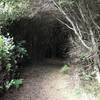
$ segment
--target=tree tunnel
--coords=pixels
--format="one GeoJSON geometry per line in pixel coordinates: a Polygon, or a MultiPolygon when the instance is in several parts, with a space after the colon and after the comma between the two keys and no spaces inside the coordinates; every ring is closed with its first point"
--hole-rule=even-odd
{"type": "MultiPolygon", "coordinates": [[[[26,41],[25,46],[26,50],[27,49],[29,56],[32,60],[33,62],[36,61],[40,61],[46,58],[54,58],[52,57],[60,58],[64,58],[64,59],[68,57],[68,53],[70,49],[70,39],[69,41],[70,34],[69,30],[65,27],[58,21],[53,17],[46,12],[43,12],[36,15],[32,18],[26,17],[15,20],[14,20],[12,24],[6,28],[8,32],[12,33],[12,34],[14,37],[14,41],[20,41],[24,40],[26,41]]],[[[4,30],[3,28],[3,34],[5,31],[4,30]]]]}

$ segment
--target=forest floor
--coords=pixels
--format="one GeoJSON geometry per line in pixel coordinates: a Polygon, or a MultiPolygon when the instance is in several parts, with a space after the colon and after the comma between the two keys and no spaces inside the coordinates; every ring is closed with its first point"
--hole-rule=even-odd
{"type": "Polygon", "coordinates": [[[24,79],[23,83],[23,87],[22,85],[21,88],[13,90],[12,89],[3,96],[0,100],[97,100],[95,99],[88,99],[87,94],[83,93],[81,95],[80,90],[80,88],[79,83],[80,85],[80,80],[78,74],[78,70],[76,66],[72,65],[70,68],[68,73],[66,74],[61,73],[61,68],[62,68],[64,64],[62,62],[61,64],[59,60],[50,60],[43,64],[44,63],[40,64],[34,65],[27,67],[26,68],[23,72],[22,74],[22,78],[24,79]]]}

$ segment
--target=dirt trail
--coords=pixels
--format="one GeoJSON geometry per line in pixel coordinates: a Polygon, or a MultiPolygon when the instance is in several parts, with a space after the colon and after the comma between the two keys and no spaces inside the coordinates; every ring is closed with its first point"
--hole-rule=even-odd
{"type": "Polygon", "coordinates": [[[60,71],[63,66],[62,65],[57,63],[58,62],[54,63],[50,62],[51,63],[44,64],[34,65],[30,67],[27,67],[24,72],[22,76],[24,77],[22,77],[24,80],[24,84],[20,89],[16,90],[13,91],[13,93],[11,89],[10,92],[5,94],[6,95],[2,98],[0,100],[77,100],[79,99],[75,99],[73,92],[73,88],[74,90],[77,84],[78,86],[78,79],[77,81],[78,77],[77,74],[76,74],[72,72],[77,70],[73,68],[71,68],[70,75],[66,75],[61,73],[60,71]]]}

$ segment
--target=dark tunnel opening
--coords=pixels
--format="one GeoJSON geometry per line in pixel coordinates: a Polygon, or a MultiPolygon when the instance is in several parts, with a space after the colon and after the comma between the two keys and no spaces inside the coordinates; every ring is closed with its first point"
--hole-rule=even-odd
{"type": "Polygon", "coordinates": [[[68,53],[70,50],[70,38],[69,40],[70,34],[68,33],[70,33],[68,29],[54,18],[47,14],[43,13],[36,16],[32,18],[25,17],[27,18],[21,18],[18,20],[13,21],[13,23],[8,26],[5,27],[7,28],[3,28],[3,32],[1,33],[5,34],[6,33],[5,30],[12,34],[14,37],[14,41],[16,42],[24,40],[26,41],[25,45],[24,45],[28,52],[29,58],[33,62],[38,62],[48,58],[53,59],[51,58],[63,59],[67,59],[69,57],[68,53]]]}

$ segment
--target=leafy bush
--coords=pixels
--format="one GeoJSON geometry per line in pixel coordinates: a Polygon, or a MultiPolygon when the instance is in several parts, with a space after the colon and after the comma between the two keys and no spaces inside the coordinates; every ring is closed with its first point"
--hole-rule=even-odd
{"type": "Polygon", "coordinates": [[[5,86],[7,90],[12,86],[17,87],[15,88],[19,88],[21,84],[22,86],[23,82],[22,79],[13,79],[9,82],[10,81],[7,81],[5,86]]]}
{"type": "Polygon", "coordinates": [[[12,20],[13,20],[21,16],[21,17],[25,15],[27,13],[28,13],[29,0],[0,0],[0,24],[7,24],[7,20],[11,19],[12,20]]]}
{"type": "Polygon", "coordinates": [[[15,43],[13,41],[13,37],[12,39],[9,35],[9,33],[7,37],[5,37],[2,35],[0,35],[0,89],[2,90],[6,90],[10,88],[11,86],[15,86],[17,89],[21,83],[22,85],[22,81],[18,79],[17,79],[15,79],[15,75],[16,77],[17,78],[16,74],[17,76],[17,73],[16,72],[19,67],[17,66],[18,60],[23,58],[23,57],[27,52],[23,47],[21,44],[22,43],[18,43],[16,46],[15,43]]]}
{"type": "MultiPolygon", "coordinates": [[[[17,74],[18,76],[18,71],[19,67],[18,65],[19,61],[21,61],[22,60],[24,56],[27,52],[25,48],[23,48],[23,43],[25,42],[21,41],[20,43],[16,43],[16,45],[13,40],[13,37],[10,37],[10,36],[8,33],[6,37],[0,34],[0,94],[3,90],[7,90],[12,86],[19,87],[20,84],[22,84],[22,80],[18,79],[17,74]]],[[[9,24],[14,20],[20,17],[21,15],[21,17],[25,16],[28,12],[29,0],[0,0],[0,32],[1,34],[1,30],[2,26],[7,26],[9,24]]]]}

